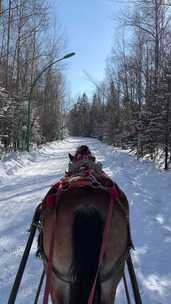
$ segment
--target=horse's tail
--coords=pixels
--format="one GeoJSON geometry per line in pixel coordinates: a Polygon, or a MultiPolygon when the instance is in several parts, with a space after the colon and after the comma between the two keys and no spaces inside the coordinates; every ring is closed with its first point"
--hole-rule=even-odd
{"type": "MultiPolygon", "coordinates": [[[[73,255],[71,268],[72,276],[74,280],[71,285],[70,292],[70,304],[87,304],[92,285],[97,271],[100,251],[103,234],[103,229],[104,225],[102,217],[99,211],[93,206],[86,207],[79,207],[75,212],[72,230],[72,249],[73,255]]],[[[96,289],[93,303],[101,303],[101,289],[99,277],[98,277],[96,285],[96,289]]]]}

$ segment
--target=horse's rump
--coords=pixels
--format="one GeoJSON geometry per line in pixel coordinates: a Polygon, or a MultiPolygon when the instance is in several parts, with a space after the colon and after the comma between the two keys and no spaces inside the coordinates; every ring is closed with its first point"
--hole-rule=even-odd
{"type": "MultiPolygon", "coordinates": [[[[80,188],[78,189],[71,189],[63,193],[58,203],[56,211],[54,209],[45,211],[44,221],[43,238],[44,250],[47,256],[48,256],[50,237],[53,221],[56,221],[56,233],[54,253],[55,252],[53,263],[55,268],[56,268],[63,274],[70,277],[70,270],[72,262],[72,229],[75,209],[76,210],[82,206],[87,207],[94,206],[100,213],[104,222],[108,211],[109,199],[109,194],[99,189],[85,188],[80,188]]],[[[111,269],[117,261],[120,256],[125,252],[128,242],[128,224],[124,213],[119,204],[115,200],[112,219],[107,246],[106,255],[104,264],[101,275],[102,276],[111,270],[111,269]]]]}

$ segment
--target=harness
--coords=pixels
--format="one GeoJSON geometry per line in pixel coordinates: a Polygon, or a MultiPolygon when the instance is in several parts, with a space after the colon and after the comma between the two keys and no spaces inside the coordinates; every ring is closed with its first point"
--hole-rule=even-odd
{"type": "MultiPolygon", "coordinates": [[[[68,173],[57,183],[51,188],[45,197],[42,203],[41,209],[42,217],[42,223],[43,225],[44,210],[50,209],[57,208],[58,203],[63,193],[75,188],[87,188],[98,189],[104,191],[109,194],[109,202],[107,214],[105,224],[102,243],[100,253],[98,267],[97,271],[89,298],[88,304],[93,303],[94,294],[98,275],[100,276],[100,281],[104,282],[110,279],[120,268],[123,263],[127,258],[130,248],[133,247],[130,235],[128,213],[128,206],[124,205],[119,199],[119,192],[120,190],[116,184],[101,170],[97,172],[90,168],[86,170],[81,169],[78,176],[78,172],[74,173],[77,175],[72,175],[68,173]],[[109,232],[111,224],[113,211],[114,203],[117,203],[121,210],[124,216],[127,223],[128,229],[128,242],[127,247],[123,253],[118,259],[108,272],[100,275],[103,263],[103,259],[105,255],[107,246],[109,232]]],[[[53,260],[54,243],[55,235],[55,225],[52,230],[49,252],[49,256],[47,256],[44,250],[43,245],[43,241],[41,248],[39,248],[40,255],[47,265],[47,275],[45,291],[44,298],[44,304],[48,304],[48,297],[50,290],[52,271],[56,276],[56,277],[66,283],[70,284],[75,280],[67,274],[60,273],[58,269],[54,267],[52,260],[53,260]]],[[[123,203],[127,204],[127,200],[123,203]]]]}
{"type": "MultiPolygon", "coordinates": [[[[96,162],[92,168],[86,161],[85,163],[86,167],[76,166],[73,167],[71,163],[69,170],[63,178],[50,189],[42,203],[38,205],[35,211],[29,231],[29,235],[16,277],[9,297],[8,304],[14,304],[16,299],[17,295],[25,268],[36,231],[36,229],[39,229],[39,244],[38,253],[47,264],[46,280],[46,284],[43,304],[47,304],[51,285],[52,272],[61,280],[69,284],[73,282],[74,279],[65,274],[61,274],[53,265],[53,257],[55,234],[55,222],[53,225],[52,233],[50,243],[50,249],[47,257],[43,249],[42,232],[43,219],[45,215],[44,211],[48,209],[57,208],[59,200],[62,194],[72,188],[82,188],[89,187],[93,189],[99,189],[107,192],[110,198],[103,236],[97,272],[93,284],[89,297],[88,304],[92,304],[96,285],[97,278],[102,268],[103,258],[105,254],[108,237],[114,204],[115,203],[119,206],[124,216],[127,223],[128,233],[128,243],[125,252],[120,256],[116,262],[108,272],[100,277],[101,282],[105,282],[117,272],[124,261],[126,260],[133,291],[134,299],[136,304],[142,304],[141,297],[129,249],[134,248],[132,242],[130,233],[128,211],[128,202],[126,197],[117,184],[112,181],[102,170],[100,165],[96,166],[96,162]]],[[[37,304],[39,297],[45,273],[43,270],[38,288],[34,304],[37,304]]],[[[130,301],[125,274],[123,277],[128,304],[130,304],[130,301]]]]}

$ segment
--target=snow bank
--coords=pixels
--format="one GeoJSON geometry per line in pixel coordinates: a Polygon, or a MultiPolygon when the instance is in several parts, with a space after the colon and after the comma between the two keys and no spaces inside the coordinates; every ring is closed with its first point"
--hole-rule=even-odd
{"type": "Polygon", "coordinates": [[[36,148],[34,148],[29,152],[23,151],[25,152],[13,152],[5,154],[0,161],[0,183],[5,183],[13,174],[14,176],[17,171],[17,170],[29,165],[30,164],[42,159],[46,153],[49,157],[54,151],[54,149],[56,149],[57,142],[59,146],[61,143],[65,143],[65,141],[56,142],[56,141],[41,146],[36,148]]]}
{"type": "Polygon", "coordinates": [[[24,166],[28,165],[32,162],[37,160],[36,159],[39,153],[39,151],[38,150],[30,153],[26,152],[13,152],[5,155],[1,161],[0,162],[0,182],[3,183],[8,180],[10,176],[14,174],[17,170],[24,166]]]}

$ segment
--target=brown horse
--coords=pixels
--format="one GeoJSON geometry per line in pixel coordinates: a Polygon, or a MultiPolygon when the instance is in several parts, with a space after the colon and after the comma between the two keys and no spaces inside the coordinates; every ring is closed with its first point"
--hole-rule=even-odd
{"type": "MultiPolygon", "coordinates": [[[[95,277],[98,272],[93,304],[114,304],[116,289],[118,284],[123,275],[126,256],[131,245],[131,241],[129,232],[128,209],[128,202],[126,197],[116,184],[113,184],[117,190],[118,196],[114,202],[106,251],[101,267],[98,270],[99,264],[99,258],[103,236],[104,227],[108,211],[110,196],[104,187],[99,187],[99,182],[97,187],[93,186],[77,187],[69,187],[62,192],[54,208],[46,208],[43,212],[43,226],[42,249],[41,251],[44,262],[45,271],[47,271],[50,244],[52,230],[55,230],[55,234],[53,258],[53,263],[50,292],[53,304],[60,304],[64,303],[73,304],[87,304],[95,277]]],[[[84,157],[82,159],[78,150],[74,158],[71,156],[73,167],[67,175],[72,176],[72,169],[76,166],[78,161],[91,167],[93,162],[95,166],[95,157],[92,157],[91,153],[87,147],[89,154],[84,151],[87,150],[82,148],[84,157]],[[79,154],[79,160],[76,158],[79,154]]],[[[112,181],[103,174],[102,179],[109,182],[112,181]]],[[[97,165],[96,169],[101,171],[97,165]]],[[[44,201],[48,200],[46,196],[44,201]]],[[[74,174],[74,176],[81,174],[74,174]]]]}

